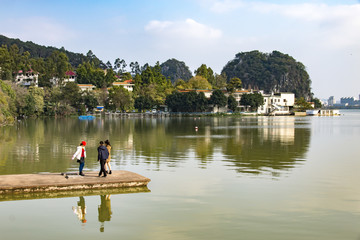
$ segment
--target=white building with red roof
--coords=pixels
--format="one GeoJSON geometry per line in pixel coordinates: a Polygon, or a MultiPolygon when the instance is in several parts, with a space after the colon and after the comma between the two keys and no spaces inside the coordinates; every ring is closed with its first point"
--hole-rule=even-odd
{"type": "Polygon", "coordinates": [[[32,69],[30,70],[25,72],[21,70],[18,71],[15,77],[15,83],[18,85],[24,86],[25,87],[34,86],[38,87],[38,77],[39,73],[34,71],[32,69]]]}
{"type": "MultiPolygon", "coordinates": [[[[67,71],[65,74],[65,78],[63,79],[62,84],[65,84],[71,82],[75,82],[76,80],[76,73],[73,71],[67,71]]],[[[53,77],[50,81],[53,85],[58,86],[60,83],[60,79],[56,77],[53,77]]]]}

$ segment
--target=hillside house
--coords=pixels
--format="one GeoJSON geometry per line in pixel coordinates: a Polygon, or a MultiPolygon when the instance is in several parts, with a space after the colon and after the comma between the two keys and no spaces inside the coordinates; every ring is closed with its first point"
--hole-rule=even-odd
{"type": "Polygon", "coordinates": [[[127,80],[123,82],[113,82],[113,86],[121,86],[123,87],[130,92],[132,92],[135,84],[133,84],[133,80],[129,79],[131,80],[127,80]]]}
{"type": "Polygon", "coordinates": [[[25,87],[34,86],[38,87],[38,77],[39,73],[32,70],[24,72],[22,70],[18,71],[15,77],[15,83],[18,85],[24,86],[25,87]]]}
{"type": "MultiPolygon", "coordinates": [[[[65,77],[62,82],[62,84],[66,85],[64,84],[71,82],[76,82],[76,73],[72,71],[68,71],[65,73],[65,77]]],[[[60,82],[60,79],[56,77],[54,77],[49,81],[55,86],[59,86],[60,82]]]]}
{"type": "Polygon", "coordinates": [[[96,87],[94,85],[90,84],[77,84],[79,87],[81,91],[93,91],[96,87]]]}

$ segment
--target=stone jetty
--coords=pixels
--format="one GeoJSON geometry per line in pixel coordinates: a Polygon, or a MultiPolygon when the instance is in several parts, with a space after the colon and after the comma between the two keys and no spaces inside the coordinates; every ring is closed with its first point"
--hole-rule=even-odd
{"type": "Polygon", "coordinates": [[[24,174],[2,175],[0,177],[0,200],[9,194],[13,195],[15,194],[38,193],[49,193],[58,192],[61,196],[61,192],[91,191],[97,192],[104,189],[136,189],[135,191],[147,191],[147,185],[150,181],[150,179],[135,173],[128,171],[120,170],[122,171],[114,171],[106,177],[98,177],[98,172],[84,172],[86,176],[80,176],[75,173],[52,173],[24,174]]]}

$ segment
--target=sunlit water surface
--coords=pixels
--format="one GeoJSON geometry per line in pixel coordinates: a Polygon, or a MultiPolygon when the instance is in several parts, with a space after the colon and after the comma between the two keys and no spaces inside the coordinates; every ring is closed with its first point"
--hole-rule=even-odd
{"type": "Polygon", "coordinates": [[[136,193],[121,193],[106,190],[99,195],[85,192],[61,198],[45,196],[28,196],[20,200],[8,198],[0,202],[0,223],[1,239],[105,239],[239,239],[301,240],[360,239],[360,149],[359,145],[360,131],[360,110],[343,110],[341,116],[331,117],[292,117],[158,118],[137,118],[99,117],[92,121],[81,121],[77,119],[39,119],[20,122],[13,126],[0,128],[0,174],[77,171],[78,165],[71,158],[81,140],[87,141],[87,155],[85,171],[100,169],[96,160],[96,149],[99,141],[109,139],[113,147],[111,163],[113,170],[129,170],[150,178],[149,190],[136,193]]]}

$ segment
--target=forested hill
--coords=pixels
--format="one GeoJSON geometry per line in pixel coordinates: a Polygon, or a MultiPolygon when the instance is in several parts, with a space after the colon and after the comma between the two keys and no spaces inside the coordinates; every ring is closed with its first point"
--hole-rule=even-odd
{"type": "Polygon", "coordinates": [[[300,97],[311,98],[311,80],[303,64],[297,61],[292,57],[286,54],[284,54],[278,51],[274,51],[269,54],[256,51],[249,52],[243,52],[236,54],[235,58],[227,63],[223,68],[222,73],[225,73],[228,78],[228,80],[234,77],[240,78],[244,88],[249,88],[263,90],[269,93],[272,92],[291,92],[295,93],[296,97],[300,97]]]}
{"type": "MultiPolygon", "coordinates": [[[[23,54],[22,53],[27,51],[29,52],[31,57],[34,58],[48,58],[52,53],[52,52],[56,50],[65,53],[69,59],[69,63],[70,63],[72,67],[76,68],[80,64],[82,63],[91,60],[88,58],[96,58],[95,54],[89,57],[89,56],[79,53],[76,53],[65,50],[64,47],[63,47],[59,49],[54,47],[38,45],[30,41],[24,42],[18,39],[14,39],[6,37],[7,36],[0,35],[0,46],[5,45],[7,45],[9,49],[11,45],[15,44],[18,46],[19,50],[19,54],[23,54]]],[[[105,68],[105,64],[101,61],[99,59],[99,66],[97,67],[105,68]]],[[[89,52],[92,54],[91,50],[89,52]]]]}
{"type": "Polygon", "coordinates": [[[173,84],[176,80],[181,79],[187,81],[192,77],[192,74],[188,67],[184,62],[177,60],[173,58],[168,60],[160,65],[162,74],[166,77],[170,79],[173,84]]]}

